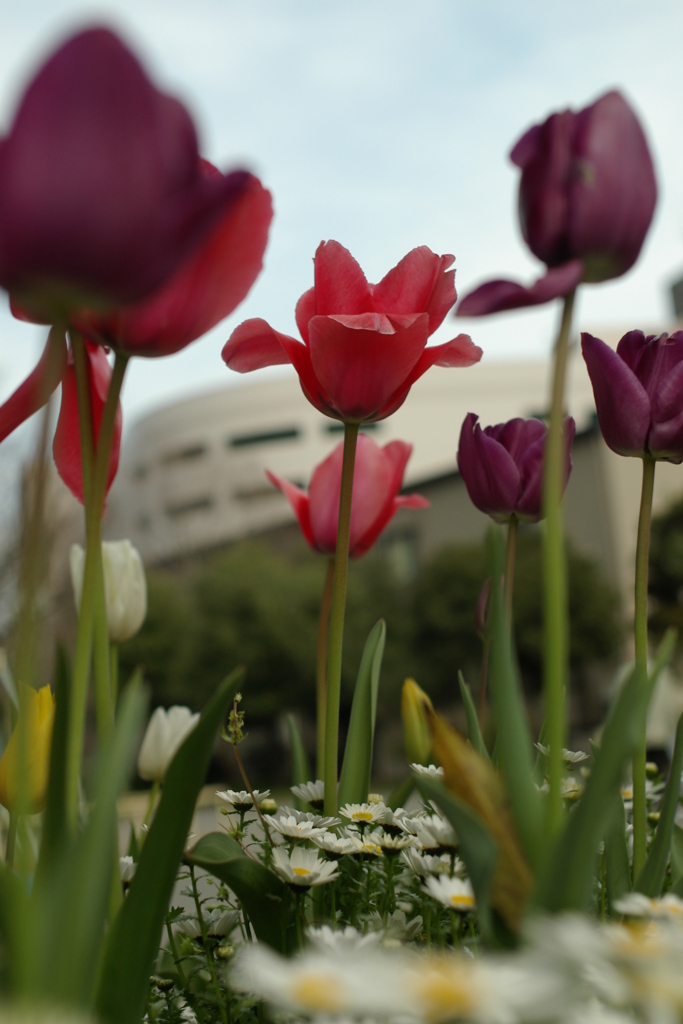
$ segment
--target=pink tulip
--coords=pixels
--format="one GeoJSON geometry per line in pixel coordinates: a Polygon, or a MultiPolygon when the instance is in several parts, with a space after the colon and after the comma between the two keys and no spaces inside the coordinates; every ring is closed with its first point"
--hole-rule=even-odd
{"type": "MultiPolygon", "coordinates": [[[[399,495],[406,465],[412,451],[411,445],[401,441],[394,441],[382,447],[361,433],[358,438],[355,463],[350,530],[350,555],[358,558],[370,549],[399,508],[427,508],[430,502],[418,494],[403,496],[399,495]]],[[[343,441],[329,456],[314,469],[308,492],[267,471],[268,479],[285,494],[295,512],[304,537],[314,550],[330,555],[336,551],[343,452],[343,441]]]]}
{"type": "Polygon", "coordinates": [[[464,333],[444,344],[427,348],[428,337],[437,329],[456,299],[452,255],[437,256],[425,246],[414,249],[376,285],[371,285],[350,252],[334,240],[320,244],[314,259],[314,286],[301,297],[296,308],[296,320],[303,342],[278,332],[262,319],[245,320],[233,333],[221,353],[228,367],[242,373],[271,365],[291,363],[297,371],[303,391],[308,400],[325,415],[347,422],[377,421],[393,414],[403,403],[413,383],[433,365],[468,366],[481,359],[481,352],[464,333]]]}

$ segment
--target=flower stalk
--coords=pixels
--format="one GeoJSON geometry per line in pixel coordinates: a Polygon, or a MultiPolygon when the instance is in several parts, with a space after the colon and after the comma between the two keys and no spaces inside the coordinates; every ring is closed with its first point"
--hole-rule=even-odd
{"type": "Polygon", "coordinates": [[[544,639],[544,682],[547,726],[549,795],[547,805],[547,831],[552,837],[556,832],[563,816],[561,789],[563,770],[562,750],[565,744],[565,701],[568,661],[568,603],[562,503],[565,474],[565,449],[563,429],[565,381],[575,293],[574,289],[565,297],[562,317],[555,348],[550,418],[545,450],[544,471],[544,513],[546,521],[544,540],[544,580],[545,602],[544,639]]]}
{"type": "Polygon", "coordinates": [[[109,670],[109,644],[106,629],[106,609],[101,548],[101,521],[109,461],[119,397],[128,357],[117,353],[101,422],[96,452],[94,444],[92,415],[84,339],[74,331],[71,338],[77,382],[86,525],[86,551],[83,583],[74,657],[67,748],[67,813],[71,826],[75,826],[78,808],[78,784],[84,732],[88,683],[97,609],[104,612],[104,629],[100,628],[95,633],[98,650],[95,656],[98,730],[102,740],[109,730],[112,715],[109,670]],[[104,647],[104,658],[98,649],[104,647]]]}
{"type": "Polygon", "coordinates": [[[327,690],[327,674],[328,640],[332,591],[334,576],[334,558],[329,558],[327,564],[326,573],[321,602],[318,627],[317,642],[316,677],[317,738],[316,761],[316,778],[322,778],[324,771],[325,729],[327,690]]]}
{"type": "MultiPolygon", "coordinates": [[[[635,668],[640,687],[647,687],[648,668],[647,664],[648,648],[648,618],[647,609],[650,537],[653,493],[656,461],[647,455],[643,460],[643,475],[637,539],[635,574],[635,613],[634,620],[635,668]]],[[[647,815],[646,792],[646,723],[643,719],[638,747],[633,760],[633,876],[635,880],[644,864],[646,856],[647,815]]]]}
{"type": "Polygon", "coordinates": [[[511,630],[512,624],[513,592],[517,542],[519,520],[516,515],[511,515],[508,520],[506,554],[504,585],[504,605],[508,626],[511,630]]]}
{"type": "Polygon", "coordinates": [[[338,739],[343,637],[348,568],[350,528],[355,458],[359,424],[346,422],[345,428],[337,539],[331,600],[328,651],[327,693],[324,770],[325,792],[324,813],[329,816],[335,815],[337,810],[337,785],[338,739]]]}

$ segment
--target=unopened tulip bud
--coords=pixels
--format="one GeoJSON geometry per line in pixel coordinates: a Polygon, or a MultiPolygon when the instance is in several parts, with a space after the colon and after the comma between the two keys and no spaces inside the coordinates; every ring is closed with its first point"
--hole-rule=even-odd
{"type": "Polygon", "coordinates": [[[20,704],[20,714],[25,716],[23,722],[18,721],[0,760],[0,803],[9,810],[21,810],[37,814],[45,805],[49,772],[50,753],[54,720],[55,700],[48,685],[37,691],[25,685],[20,704]],[[24,774],[20,782],[19,774],[20,770],[24,774]],[[19,744],[24,746],[23,752],[19,744]]]}
{"type": "Polygon", "coordinates": [[[196,724],[200,717],[198,713],[193,714],[188,707],[173,706],[167,710],[161,707],[156,708],[149,722],[138,757],[137,767],[140,777],[145,780],[154,782],[162,780],[176,752],[184,740],[196,724]]]}
{"type": "Polygon", "coordinates": [[[401,704],[401,714],[403,723],[404,739],[404,748],[409,763],[415,763],[425,765],[429,763],[431,752],[431,738],[427,718],[425,713],[426,709],[433,711],[432,702],[425,692],[421,689],[413,679],[407,678],[403,686],[401,704]]]}
{"type": "MultiPolygon", "coordinates": [[[[147,612],[147,590],[144,568],[139,553],[128,540],[102,543],[102,552],[109,638],[114,643],[120,643],[134,636],[142,626],[147,612]]],[[[70,553],[70,567],[77,611],[80,609],[85,559],[85,552],[79,544],[73,544],[70,553]]]]}

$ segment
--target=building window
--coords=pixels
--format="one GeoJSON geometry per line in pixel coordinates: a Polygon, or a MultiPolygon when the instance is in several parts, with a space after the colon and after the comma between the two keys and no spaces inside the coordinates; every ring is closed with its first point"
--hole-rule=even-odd
{"type": "Polygon", "coordinates": [[[233,496],[234,500],[242,503],[251,503],[268,499],[278,498],[282,497],[281,493],[275,486],[268,484],[264,484],[233,491],[233,496]]]}
{"type": "Polygon", "coordinates": [[[227,440],[227,446],[234,448],[238,448],[275,442],[295,440],[301,436],[301,430],[297,427],[289,427],[281,429],[248,434],[234,435],[227,440]]]}
{"type": "MultiPolygon", "coordinates": [[[[325,433],[332,434],[343,434],[344,430],[344,423],[335,420],[328,424],[327,424],[322,428],[325,433]]],[[[363,433],[375,431],[380,428],[380,423],[376,422],[369,422],[360,424],[359,431],[363,433]]]]}
{"type": "Polygon", "coordinates": [[[196,460],[206,454],[207,450],[207,445],[202,443],[198,443],[169,453],[163,456],[161,460],[164,465],[196,460]]]}
{"type": "Polygon", "coordinates": [[[203,496],[181,503],[167,505],[165,509],[166,515],[171,519],[178,519],[195,512],[206,511],[210,510],[214,504],[214,499],[209,496],[203,496]]]}

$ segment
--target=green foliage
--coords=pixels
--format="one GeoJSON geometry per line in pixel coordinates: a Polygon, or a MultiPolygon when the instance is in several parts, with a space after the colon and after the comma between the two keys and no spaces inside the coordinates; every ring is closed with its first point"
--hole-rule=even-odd
{"type": "Polygon", "coordinates": [[[380,619],[369,635],[361,661],[352,708],[341,774],[339,781],[338,803],[341,807],[346,803],[362,803],[368,800],[371,773],[379,682],[386,635],[386,624],[380,619]]]}

